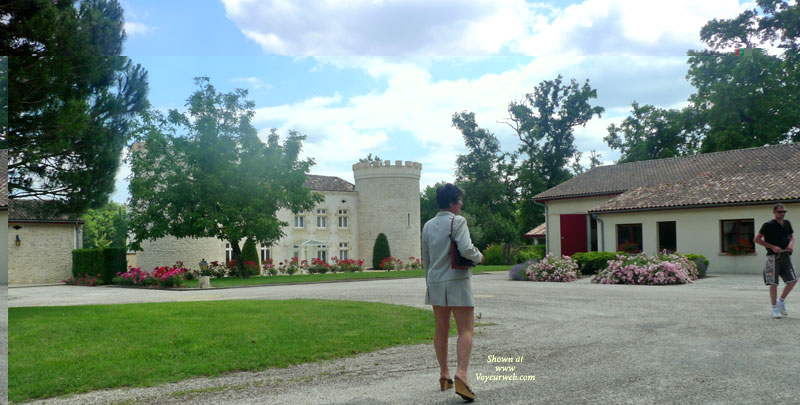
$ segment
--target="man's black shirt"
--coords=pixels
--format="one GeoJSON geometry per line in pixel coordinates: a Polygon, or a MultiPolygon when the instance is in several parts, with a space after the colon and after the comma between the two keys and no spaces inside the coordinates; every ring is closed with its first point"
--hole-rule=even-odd
{"type": "MultiPolygon", "coordinates": [[[[763,224],[759,232],[764,236],[764,240],[768,243],[780,247],[782,250],[787,248],[790,240],[789,236],[793,234],[793,230],[791,224],[788,220],[783,220],[783,227],[777,221],[773,219],[763,224]]],[[[767,248],[767,255],[776,255],[771,249],[767,248]]]]}

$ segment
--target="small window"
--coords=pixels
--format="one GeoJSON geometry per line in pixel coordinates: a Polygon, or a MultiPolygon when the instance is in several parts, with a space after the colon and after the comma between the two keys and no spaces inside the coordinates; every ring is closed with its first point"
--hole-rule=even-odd
{"type": "Polygon", "coordinates": [[[317,252],[317,258],[323,261],[327,262],[327,249],[325,245],[323,245],[318,247],[317,252]]]}
{"type": "Polygon", "coordinates": [[[261,261],[263,262],[267,260],[267,259],[271,259],[271,251],[269,248],[261,246],[260,253],[261,261]]]}
{"type": "Polygon", "coordinates": [[[617,224],[617,250],[620,251],[632,253],[638,253],[643,251],[642,240],[642,224],[617,224]]]}
{"type": "Polygon", "coordinates": [[[409,229],[411,227],[410,214],[411,213],[406,214],[408,215],[408,225],[409,229]]]}
{"type": "Polygon", "coordinates": [[[326,228],[327,226],[326,220],[327,218],[327,210],[325,209],[318,209],[316,210],[317,218],[317,228],[326,228]]]}
{"type": "Polygon", "coordinates": [[[666,250],[671,253],[677,251],[676,225],[676,221],[668,221],[666,222],[658,222],[658,246],[659,252],[666,250]]]}
{"type": "Polygon", "coordinates": [[[755,253],[755,248],[753,242],[755,235],[754,219],[740,219],[738,220],[721,220],[721,240],[722,244],[721,249],[722,253],[727,253],[732,250],[743,250],[748,253],[755,253]]]}
{"type": "Polygon", "coordinates": [[[339,228],[347,228],[348,226],[348,210],[346,209],[339,209],[337,214],[338,218],[338,224],[339,228]]]}
{"type": "Polygon", "coordinates": [[[343,243],[339,243],[339,259],[344,260],[348,259],[348,253],[349,249],[348,244],[347,242],[341,242],[343,243]]]}
{"type": "Polygon", "coordinates": [[[304,216],[300,215],[295,215],[295,228],[303,228],[305,227],[304,222],[304,216]]]}
{"type": "Polygon", "coordinates": [[[232,257],[232,249],[230,244],[228,243],[226,243],[225,251],[226,263],[231,261],[232,257]]]}

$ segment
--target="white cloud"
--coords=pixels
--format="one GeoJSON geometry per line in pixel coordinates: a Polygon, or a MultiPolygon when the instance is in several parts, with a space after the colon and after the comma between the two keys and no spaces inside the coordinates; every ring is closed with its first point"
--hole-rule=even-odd
{"type": "Polygon", "coordinates": [[[415,0],[281,1],[259,2],[251,0],[223,0],[227,17],[233,21],[244,35],[259,44],[266,53],[289,55],[333,56],[353,55],[407,56],[524,54],[529,55],[684,55],[687,49],[700,47],[699,30],[711,18],[733,18],[745,8],[753,8],[751,3],[739,4],[738,0],[710,0],[699,2],[692,0],[652,1],[628,0],[589,0],[561,9],[543,3],[529,3],[524,0],[415,0]]]}
{"type": "Polygon", "coordinates": [[[249,87],[255,90],[258,90],[262,88],[268,89],[271,88],[271,85],[262,81],[256,77],[237,77],[229,80],[233,83],[239,83],[244,84],[249,87]]]}
{"type": "Polygon", "coordinates": [[[143,23],[135,22],[124,22],[124,30],[129,36],[142,35],[146,34],[156,29],[156,27],[149,26],[143,23]]]}

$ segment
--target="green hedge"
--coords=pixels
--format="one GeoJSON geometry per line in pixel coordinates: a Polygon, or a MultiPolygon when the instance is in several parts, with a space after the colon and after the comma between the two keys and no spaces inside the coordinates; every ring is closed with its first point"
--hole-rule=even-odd
{"type": "Polygon", "coordinates": [[[126,248],[122,247],[109,247],[107,248],[85,249],[77,249],[72,251],[72,260],[73,258],[72,271],[73,277],[78,278],[82,273],[93,277],[100,274],[104,284],[111,284],[117,272],[125,272],[127,268],[126,248]]]}
{"type": "Polygon", "coordinates": [[[542,259],[546,254],[546,245],[534,245],[524,247],[516,254],[515,259],[513,264],[517,264],[522,263],[529,261],[538,261],[542,259]]]}
{"type": "Polygon", "coordinates": [[[576,253],[571,256],[577,263],[582,274],[596,274],[608,267],[608,261],[616,259],[617,253],[599,251],[597,252],[582,252],[576,253]]]}
{"type": "Polygon", "coordinates": [[[488,246],[484,252],[484,265],[502,265],[506,264],[504,258],[502,246],[494,244],[488,246]]]}

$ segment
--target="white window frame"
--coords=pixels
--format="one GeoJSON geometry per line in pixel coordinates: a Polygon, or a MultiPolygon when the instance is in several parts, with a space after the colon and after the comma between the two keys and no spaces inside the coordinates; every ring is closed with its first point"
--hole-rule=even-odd
{"type": "Polygon", "coordinates": [[[348,210],[346,209],[339,209],[337,215],[339,228],[348,228],[348,210]]]}
{"type": "Polygon", "coordinates": [[[231,243],[226,243],[225,251],[226,263],[230,262],[232,259],[232,248],[230,244],[231,243]]]}
{"type": "Polygon", "coordinates": [[[327,210],[325,209],[318,209],[316,210],[317,218],[317,228],[327,228],[327,210]]]}
{"type": "Polygon", "coordinates": [[[260,256],[262,264],[266,259],[271,259],[272,257],[271,253],[271,249],[268,247],[261,246],[260,251],[260,256]]]}
{"type": "Polygon", "coordinates": [[[297,214],[299,215],[295,215],[294,223],[294,227],[297,228],[305,228],[304,217],[306,216],[302,215],[301,215],[297,214]]]}
{"type": "Polygon", "coordinates": [[[328,254],[327,247],[326,245],[322,245],[317,247],[317,252],[316,257],[326,262],[328,261],[328,254]]]}
{"type": "Polygon", "coordinates": [[[342,260],[347,260],[348,258],[349,247],[347,242],[340,242],[339,245],[339,259],[342,260]]]}

